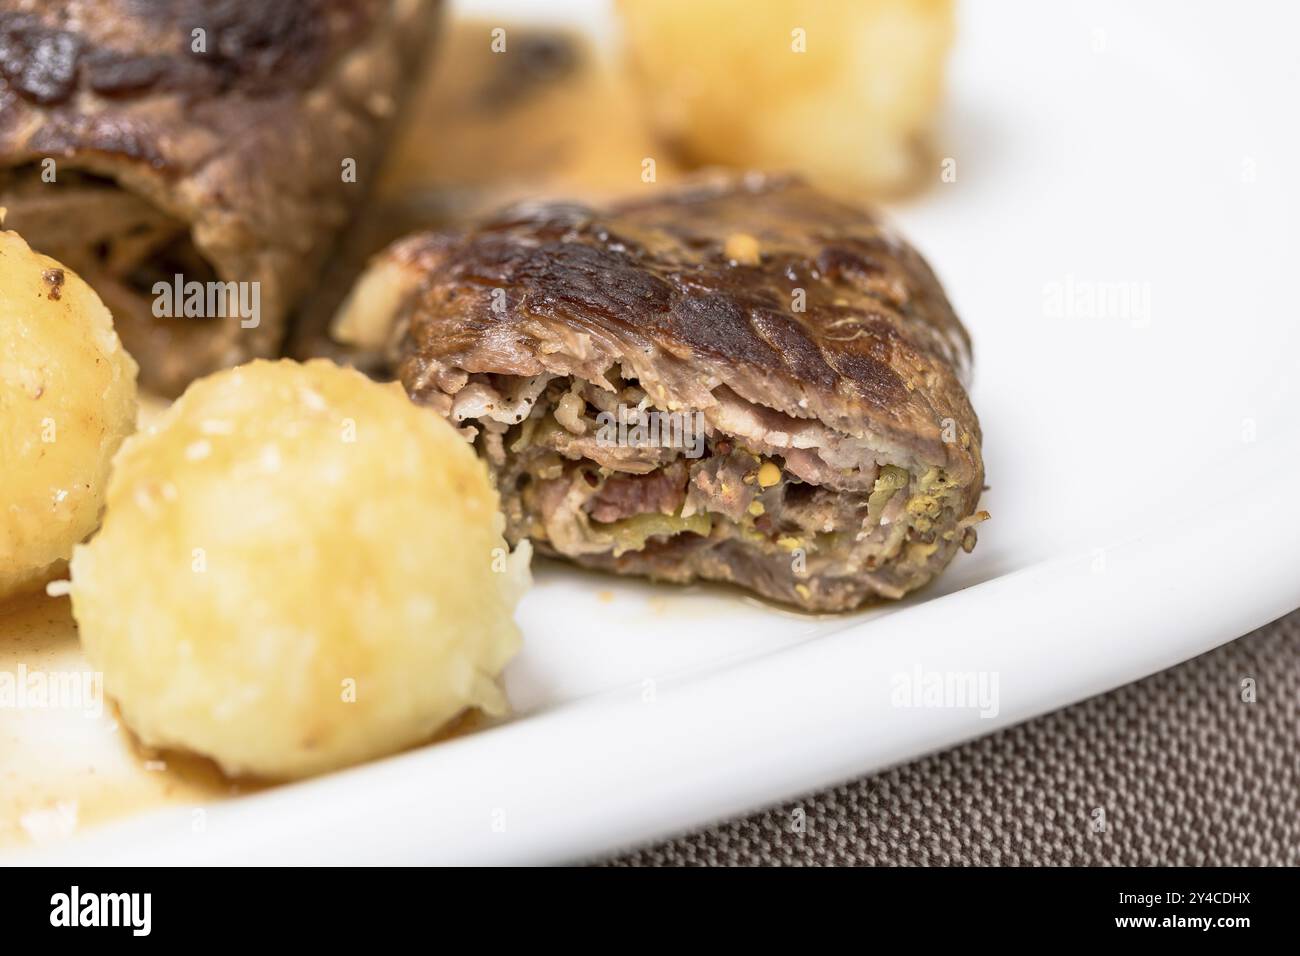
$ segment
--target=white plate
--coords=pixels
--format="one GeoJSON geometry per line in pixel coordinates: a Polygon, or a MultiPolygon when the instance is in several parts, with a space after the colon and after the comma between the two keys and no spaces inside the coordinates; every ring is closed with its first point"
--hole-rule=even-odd
{"type": "Polygon", "coordinates": [[[960,557],[935,589],[865,615],[817,620],[773,611],[719,591],[680,592],[547,567],[521,610],[528,646],[507,677],[519,717],[500,727],[338,774],[210,806],[201,828],[189,806],[156,812],[6,857],[12,861],[233,862],[534,862],[578,859],[739,812],[928,752],[1129,682],[1227,641],[1300,605],[1300,511],[1293,486],[1300,471],[1300,323],[1296,323],[1297,219],[1297,10],[1263,3],[1233,6],[1032,2],[965,7],[952,76],[948,150],[958,176],[892,213],[937,269],[976,341],[975,404],[985,428],[989,511],[975,554],[960,557]],[[900,706],[899,687],[969,673],[997,683],[996,708],[900,706]]]}

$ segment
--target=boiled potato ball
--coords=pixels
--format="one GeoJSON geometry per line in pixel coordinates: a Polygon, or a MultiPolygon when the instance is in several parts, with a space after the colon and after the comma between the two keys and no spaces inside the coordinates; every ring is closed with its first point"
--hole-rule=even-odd
{"type": "Polygon", "coordinates": [[[136,364],[119,343],[109,312],[87,284],[52,258],[34,252],[17,233],[0,230],[0,598],[40,583],[98,524],[111,458],[126,435],[133,431],[136,414],[136,364]]]}
{"type": "Polygon", "coordinates": [[[398,385],[381,385],[327,362],[259,361],[197,381],[149,430],[127,441],[114,464],[103,528],[71,561],[71,597],[86,654],[130,727],[146,745],[207,754],[229,774],[289,779],[336,768],[428,740],[444,723],[470,707],[501,714],[506,705],[496,677],[521,644],[512,612],[528,581],[527,551],[508,552],[496,493],[472,449],[442,417],[413,405],[398,385]]]}
{"type": "Polygon", "coordinates": [[[741,0],[620,0],[626,47],[657,131],[689,162],[802,172],[827,189],[892,193],[911,187],[924,175],[939,176],[939,167],[929,165],[928,142],[942,96],[946,58],[954,32],[953,0],[787,0],[765,3],[741,0]]]}

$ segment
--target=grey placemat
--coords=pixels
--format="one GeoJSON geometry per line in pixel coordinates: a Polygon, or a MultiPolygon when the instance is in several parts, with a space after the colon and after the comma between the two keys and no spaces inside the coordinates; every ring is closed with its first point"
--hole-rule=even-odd
{"type": "Polygon", "coordinates": [[[892,770],[606,861],[615,865],[1300,865],[1300,615],[1298,611],[1262,629],[1176,667],[1113,692],[892,770]],[[1246,679],[1254,680],[1254,703],[1243,700],[1246,679]],[[803,810],[803,833],[798,832],[798,810],[803,810]]]}

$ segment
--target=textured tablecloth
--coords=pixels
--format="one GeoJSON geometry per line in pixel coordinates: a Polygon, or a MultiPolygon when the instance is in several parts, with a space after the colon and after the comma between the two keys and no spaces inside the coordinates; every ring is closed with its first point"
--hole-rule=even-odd
{"type": "Polygon", "coordinates": [[[1176,667],[1113,692],[903,766],[607,861],[617,865],[1300,865],[1300,615],[1298,611],[1262,629],[1176,667]],[[1243,701],[1243,680],[1254,679],[1254,703],[1243,701]],[[803,833],[797,832],[798,809],[803,809],[803,833]]]}

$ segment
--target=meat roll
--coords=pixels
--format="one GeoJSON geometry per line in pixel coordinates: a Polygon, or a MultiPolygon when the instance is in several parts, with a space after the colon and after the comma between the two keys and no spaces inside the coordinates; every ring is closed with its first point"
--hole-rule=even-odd
{"type": "Polygon", "coordinates": [[[794,179],[752,176],[714,179],[601,211],[567,203],[517,206],[467,232],[415,234],[389,248],[362,279],[337,320],[341,334],[360,340],[391,336],[399,375],[410,396],[459,424],[489,464],[500,490],[511,542],[530,537],[539,551],[595,568],[675,582],[726,581],[804,609],[841,612],[877,598],[897,598],[937,576],[959,548],[973,548],[983,476],[980,427],[963,386],[970,368],[970,341],[924,259],[870,214],[826,197],[794,179]]]}
{"type": "Polygon", "coordinates": [[[309,286],[331,242],[373,171],[380,130],[395,111],[406,81],[427,41],[437,0],[64,0],[0,0],[0,206],[8,207],[7,225],[23,234],[33,247],[70,265],[93,286],[113,312],[119,335],[141,366],[141,381],[158,392],[174,394],[199,373],[276,351],[289,310],[309,286]]]}

